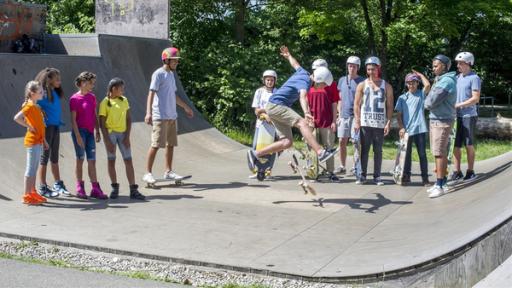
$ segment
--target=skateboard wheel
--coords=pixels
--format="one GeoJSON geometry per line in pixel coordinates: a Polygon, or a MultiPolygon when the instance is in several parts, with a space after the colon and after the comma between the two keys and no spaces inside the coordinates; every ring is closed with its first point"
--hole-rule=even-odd
{"type": "Polygon", "coordinates": [[[262,181],[265,179],[265,172],[258,172],[257,175],[257,180],[262,181]]]}
{"type": "Polygon", "coordinates": [[[184,183],[180,180],[176,181],[175,180],[175,184],[178,186],[180,186],[184,183]]]}

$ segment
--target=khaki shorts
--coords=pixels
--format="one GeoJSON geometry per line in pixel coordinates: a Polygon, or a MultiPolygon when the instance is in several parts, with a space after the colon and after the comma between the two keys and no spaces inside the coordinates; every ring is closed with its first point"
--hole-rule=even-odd
{"type": "Polygon", "coordinates": [[[434,157],[446,157],[448,153],[448,144],[451,131],[452,122],[447,122],[435,120],[430,120],[430,146],[432,153],[434,157]]]}
{"type": "Polygon", "coordinates": [[[156,148],[165,148],[166,145],[171,146],[177,146],[177,120],[159,120],[153,121],[151,138],[152,140],[151,147],[156,148]]]}
{"type": "Polygon", "coordinates": [[[288,107],[283,105],[279,105],[272,103],[266,103],[265,110],[268,115],[276,128],[277,133],[279,136],[279,138],[285,138],[293,140],[292,128],[302,117],[292,109],[288,107]]]}

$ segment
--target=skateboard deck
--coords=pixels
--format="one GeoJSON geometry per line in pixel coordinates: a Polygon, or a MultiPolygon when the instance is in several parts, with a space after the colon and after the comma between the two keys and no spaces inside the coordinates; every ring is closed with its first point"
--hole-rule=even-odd
{"type": "Polygon", "coordinates": [[[300,166],[296,156],[292,155],[293,160],[288,163],[292,169],[294,173],[300,172],[298,173],[300,174],[302,179],[298,184],[303,190],[305,194],[309,193],[316,196],[316,192],[314,188],[310,185],[308,180],[305,178],[305,174],[300,166]]]}
{"type": "MultiPolygon", "coordinates": [[[[452,127],[450,135],[448,141],[448,147],[447,164],[446,177],[451,177],[449,176],[453,174],[453,158],[454,146],[456,135],[457,126],[457,122],[455,119],[455,123],[452,127]]],[[[458,182],[460,181],[455,181],[458,182]]]]}
{"type": "MultiPolygon", "coordinates": [[[[275,142],[276,134],[276,130],[274,126],[270,123],[266,121],[262,121],[262,123],[256,129],[254,137],[253,145],[253,149],[257,151],[262,149],[275,142]]],[[[257,173],[257,179],[262,182],[269,174],[274,165],[277,154],[273,152],[273,154],[266,155],[259,158],[259,161],[256,161],[254,169],[250,172],[257,173]]],[[[251,166],[249,163],[249,169],[251,166]]]]}
{"type": "Polygon", "coordinates": [[[397,152],[394,169],[393,172],[393,178],[396,184],[401,185],[402,185],[403,173],[404,166],[405,162],[407,148],[409,135],[406,132],[403,137],[398,141],[395,143],[397,146],[397,152]]]}
{"type": "Polygon", "coordinates": [[[361,150],[360,135],[360,131],[354,132],[356,131],[353,131],[351,139],[352,144],[353,142],[354,150],[353,158],[354,164],[354,174],[357,180],[360,180],[362,175],[361,156],[361,150]]]}
{"type": "Polygon", "coordinates": [[[192,178],[192,175],[186,175],[188,176],[183,176],[183,178],[179,180],[175,180],[162,178],[156,178],[154,183],[150,183],[146,182],[146,187],[149,188],[153,188],[157,186],[156,184],[166,182],[174,182],[176,186],[184,185],[183,184],[183,180],[186,180],[192,178]]]}

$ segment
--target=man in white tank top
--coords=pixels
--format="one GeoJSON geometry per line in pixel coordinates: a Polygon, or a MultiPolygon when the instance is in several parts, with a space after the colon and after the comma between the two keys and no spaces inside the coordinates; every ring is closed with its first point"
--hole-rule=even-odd
{"type": "Polygon", "coordinates": [[[373,146],[374,156],[374,183],[380,186],[384,184],[381,179],[382,151],[384,136],[388,135],[390,130],[394,99],[392,88],[390,84],[381,79],[381,64],[379,58],[372,56],[367,59],[365,63],[368,78],[357,86],[354,104],[354,129],[356,133],[360,132],[361,146],[361,160],[362,174],[361,178],[356,181],[356,184],[362,184],[366,181],[369,151],[371,146],[373,146]]]}

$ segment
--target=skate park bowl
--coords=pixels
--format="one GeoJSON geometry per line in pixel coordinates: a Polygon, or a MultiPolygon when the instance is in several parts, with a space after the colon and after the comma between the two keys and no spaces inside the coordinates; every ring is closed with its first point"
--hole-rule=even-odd
{"type": "MultiPolygon", "coordinates": [[[[86,35],[51,35],[47,37],[46,54],[22,54],[0,53],[0,91],[1,111],[0,116],[1,180],[4,186],[0,194],[0,236],[188,264],[318,282],[376,285],[380,287],[471,287],[512,254],[512,192],[512,152],[476,164],[478,175],[477,181],[461,185],[443,197],[429,200],[424,187],[417,185],[402,187],[393,184],[390,175],[384,174],[385,186],[355,185],[353,177],[347,175],[338,183],[313,183],[319,196],[304,195],[297,183],[300,177],[293,174],[287,164],[292,152],[283,152],[273,172],[273,180],[260,182],[250,179],[245,157],[246,147],[230,139],[209,124],[194,107],[194,118],[187,118],[182,109],[178,108],[179,143],[175,150],[174,167],[182,175],[194,175],[181,186],[166,184],[156,189],[143,188],[140,180],[145,172],[146,154],[150,144],[151,127],[144,123],[148,90],[152,72],[161,66],[160,55],[162,49],[169,46],[169,41],[119,36],[90,34],[86,35]],[[24,85],[45,67],[54,67],[60,70],[66,100],[75,92],[74,79],[81,71],[91,71],[98,76],[94,92],[99,102],[103,98],[108,81],[115,76],[124,79],[132,117],[131,147],[137,180],[148,200],[144,202],[133,202],[127,196],[123,162],[118,158],[116,165],[122,195],[119,199],[104,201],[59,197],[40,207],[27,207],[20,203],[25,166],[24,129],[11,120],[22,104],[24,85]]],[[[59,161],[62,178],[74,194],[75,156],[70,134],[69,109],[65,103],[59,161]]],[[[99,182],[106,193],[110,187],[104,143],[97,143],[97,164],[99,182]]],[[[155,173],[164,173],[163,151],[159,151],[154,169],[155,173]]],[[[189,105],[193,106],[177,76],[178,93],[189,105]]],[[[392,162],[384,161],[382,172],[391,170],[392,162]]],[[[49,184],[54,182],[48,170],[49,184]]],[[[178,66],[178,72],[188,67],[178,66]]]]}

